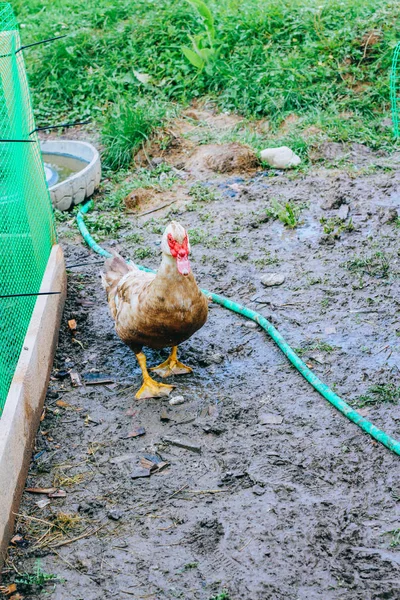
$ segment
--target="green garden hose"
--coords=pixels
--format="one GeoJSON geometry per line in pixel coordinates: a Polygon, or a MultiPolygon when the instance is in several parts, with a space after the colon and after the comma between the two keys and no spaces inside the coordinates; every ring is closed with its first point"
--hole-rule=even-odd
{"type": "MultiPolygon", "coordinates": [[[[375,426],[354,410],[315,375],[297,355],[287,343],[275,327],[264,317],[260,314],[244,306],[218,295],[202,289],[205,295],[214,302],[253,321],[263,328],[274,341],[293,365],[301,374],[320,394],[349,419],[374,438],[395,453],[400,455],[400,443],[375,426]]],[[[77,215],[77,221],[79,229],[88,246],[97,253],[104,257],[110,257],[111,254],[99,246],[92,238],[84,222],[83,215],[87,213],[93,205],[92,200],[81,208],[77,215]]],[[[148,272],[155,272],[144,267],[138,266],[141,270],[148,272]]]]}

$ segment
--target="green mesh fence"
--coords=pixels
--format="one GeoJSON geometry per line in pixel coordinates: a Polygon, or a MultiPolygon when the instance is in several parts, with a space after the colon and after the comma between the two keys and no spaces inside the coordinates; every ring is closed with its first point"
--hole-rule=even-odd
{"type": "Polygon", "coordinates": [[[392,117],[394,132],[394,136],[397,138],[399,135],[399,105],[400,101],[399,94],[400,96],[399,85],[398,64],[400,53],[400,41],[396,46],[393,55],[390,79],[390,95],[391,103],[392,117]]]}
{"type": "MultiPolygon", "coordinates": [[[[0,296],[39,292],[43,276],[55,237],[53,215],[45,178],[39,142],[36,133],[32,133],[35,128],[22,52],[18,51],[21,46],[16,20],[10,4],[0,2],[0,296]],[[3,140],[26,140],[22,141],[7,141],[3,140]]],[[[0,415],[4,407],[9,388],[22,348],[24,340],[37,297],[16,297],[7,298],[0,297],[0,415]]]]}

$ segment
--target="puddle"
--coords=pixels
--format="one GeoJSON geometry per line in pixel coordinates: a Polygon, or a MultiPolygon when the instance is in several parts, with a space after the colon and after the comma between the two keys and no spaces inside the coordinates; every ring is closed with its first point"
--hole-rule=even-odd
{"type": "Polygon", "coordinates": [[[57,154],[43,153],[43,158],[45,169],[47,183],[50,187],[67,179],[67,178],[83,169],[87,166],[88,162],[82,160],[72,156],[61,154],[57,154]]]}

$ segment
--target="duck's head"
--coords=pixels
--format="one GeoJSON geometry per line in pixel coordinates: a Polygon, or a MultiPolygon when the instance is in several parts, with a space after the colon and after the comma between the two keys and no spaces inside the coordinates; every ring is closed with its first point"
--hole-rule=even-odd
{"type": "Polygon", "coordinates": [[[181,275],[188,276],[191,270],[189,261],[190,247],[189,239],[187,231],[179,223],[172,221],[166,228],[165,232],[164,232],[161,244],[161,249],[164,254],[171,256],[175,259],[178,271],[181,275]]]}

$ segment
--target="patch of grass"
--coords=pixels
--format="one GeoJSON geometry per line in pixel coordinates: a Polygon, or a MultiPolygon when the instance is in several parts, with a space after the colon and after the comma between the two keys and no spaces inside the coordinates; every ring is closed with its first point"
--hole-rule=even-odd
{"type": "Polygon", "coordinates": [[[216,596],[211,597],[209,600],[230,600],[230,596],[228,592],[226,591],[224,591],[222,592],[216,596]]]}
{"type": "Polygon", "coordinates": [[[127,241],[139,244],[142,243],[143,243],[144,239],[143,235],[138,233],[130,233],[125,236],[124,235],[124,240],[127,241]]]}
{"type": "Polygon", "coordinates": [[[123,101],[116,105],[111,113],[106,119],[102,128],[102,143],[106,147],[102,155],[105,167],[114,171],[123,168],[129,167],[133,159],[134,154],[148,139],[150,135],[156,128],[161,126],[167,114],[167,110],[165,106],[152,102],[148,102],[143,100],[134,104],[123,101]]]}
{"type": "Polygon", "coordinates": [[[203,243],[207,240],[208,236],[208,234],[203,230],[198,228],[194,228],[188,230],[190,244],[195,245],[203,243]]]}
{"type": "Polygon", "coordinates": [[[276,200],[272,200],[271,206],[266,209],[267,216],[271,218],[280,220],[285,226],[292,229],[296,228],[299,224],[299,219],[301,208],[290,201],[283,205],[276,200]]]}
{"type": "Polygon", "coordinates": [[[145,248],[139,248],[135,249],[133,255],[135,260],[143,260],[151,256],[153,256],[154,253],[152,249],[147,247],[143,247],[145,248]]]}
{"type": "Polygon", "coordinates": [[[206,203],[220,199],[220,196],[213,190],[209,187],[199,182],[194,183],[189,190],[189,195],[193,197],[197,202],[206,202],[206,203]]]}
{"type": "Polygon", "coordinates": [[[299,356],[303,356],[308,354],[311,352],[320,352],[331,353],[338,349],[337,348],[326,343],[319,341],[311,342],[304,345],[301,347],[293,349],[299,356]]]}
{"type": "Polygon", "coordinates": [[[321,217],[320,222],[323,226],[323,230],[326,235],[330,235],[336,239],[340,237],[342,233],[346,231],[350,232],[354,230],[354,226],[351,217],[347,223],[343,221],[339,217],[335,217],[331,218],[321,217]]]}
{"type": "Polygon", "coordinates": [[[367,256],[356,256],[352,259],[346,262],[345,265],[348,270],[352,272],[365,274],[379,278],[385,278],[389,277],[390,265],[389,259],[385,253],[381,251],[379,251],[367,256]]]}
{"type": "Polygon", "coordinates": [[[400,387],[399,387],[391,383],[386,384],[378,384],[370,387],[365,395],[362,395],[353,403],[360,408],[367,406],[374,406],[384,404],[397,404],[400,398],[400,387]]]}
{"type": "Polygon", "coordinates": [[[23,592],[39,592],[42,590],[50,583],[62,582],[63,580],[56,575],[47,573],[42,570],[41,565],[39,559],[36,563],[36,567],[33,573],[22,573],[15,579],[15,583],[18,585],[18,589],[23,592]]]}
{"type": "Polygon", "coordinates": [[[188,563],[184,565],[183,570],[186,571],[193,569],[198,568],[198,563],[196,562],[191,562],[193,563],[188,563]]]}
{"type": "Polygon", "coordinates": [[[195,11],[189,2],[178,0],[123,0],[113,3],[108,0],[84,3],[79,0],[54,0],[50,2],[15,0],[13,5],[24,27],[21,31],[23,45],[66,32],[66,39],[31,48],[25,52],[38,126],[93,116],[96,123],[104,121],[103,138],[107,145],[105,156],[108,164],[114,168],[130,162],[133,148],[138,147],[162,116],[150,114],[153,107],[172,101],[187,104],[193,99],[206,96],[213,99],[221,109],[238,112],[250,118],[269,119],[272,134],[280,129],[280,137],[291,136],[306,144],[310,134],[302,134],[312,125],[316,130],[316,137],[341,141],[354,141],[376,147],[393,148],[392,131],[381,127],[382,118],[390,111],[387,78],[394,46],[400,35],[397,3],[385,0],[333,2],[319,3],[315,0],[272,0],[266,4],[255,0],[221,0],[205,0],[212,20],[195,11]],[[192,51],[202,63],[212,62],[211,70],[189,61],[182,51],[190,36],[192,40],[192,51]],[[286,132],[285,118],[295,114],[299,120],[286,132]],[[218,43],[218,52],[210,54],[218,43]]]}
{"type": "Polygon", "coordinates": [[[106,212],[99,212],[97,209],[88,213],[85,218],[85,223],[92,234],[95,240],[101,240],[114,235],[121,229],[128,226],[131,223],[117,210],[106,212]]]}
{"type": "Polygon", "coordinates": [[[272,256],[270,252],[267,251],[265,256],[254,260],[254,264],[259,268],[262,268],[267,266],[279,264],[280,262],[279,258],[276,257],[278,256],[272,256]]]}

